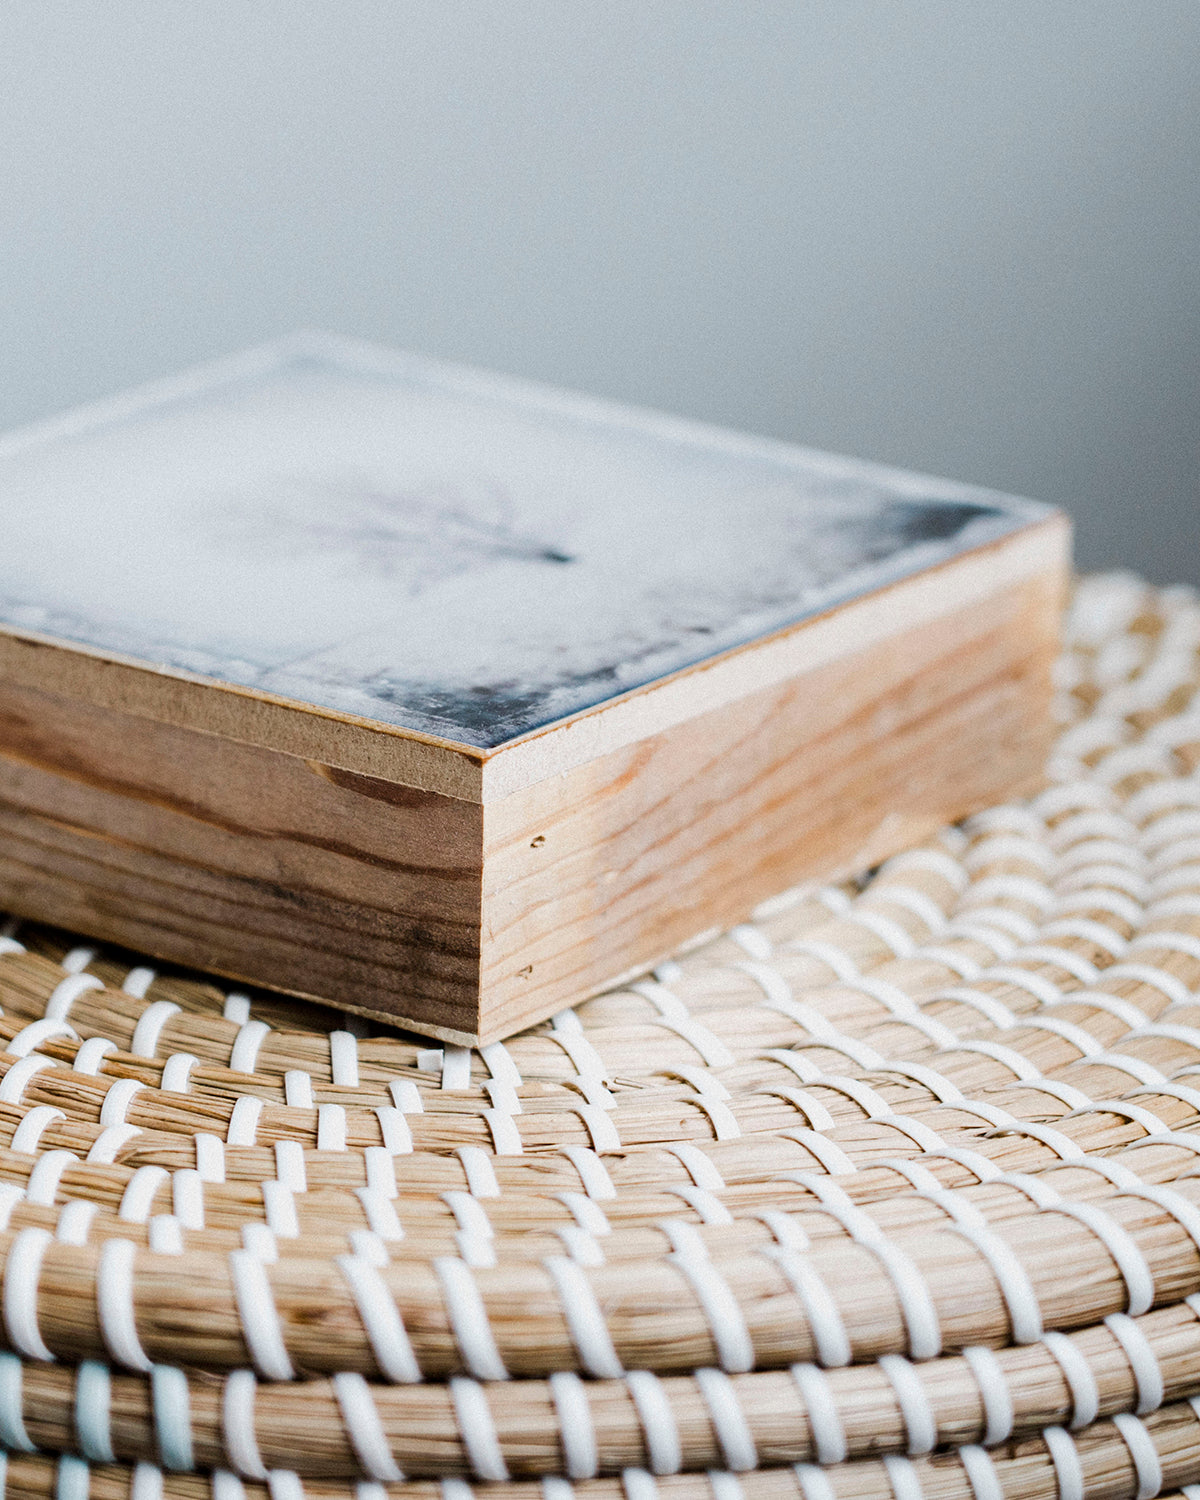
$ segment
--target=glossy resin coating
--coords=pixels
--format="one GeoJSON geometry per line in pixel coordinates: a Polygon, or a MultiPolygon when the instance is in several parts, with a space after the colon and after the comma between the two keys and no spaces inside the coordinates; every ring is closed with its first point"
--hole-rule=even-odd
{"type": "Polygon", "coordinates": [[[0,441],[0,623],[472,746],[488,749],[994,540],[1047,513],[1035,503],[675,420],[333,339],[305,336],[219,364],[0,441]]]}

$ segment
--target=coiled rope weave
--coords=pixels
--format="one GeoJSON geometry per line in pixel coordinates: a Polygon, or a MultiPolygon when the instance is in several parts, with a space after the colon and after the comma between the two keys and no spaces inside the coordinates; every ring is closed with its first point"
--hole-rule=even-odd
{"type": "Polygon", "coordinates": [[[251,999],[12,923],[0,944],[0,1332],[0,1441],[8,1496],[133,1500],[467,1500],[480,1488],[506,1500],[789,1500],[1200,1495],[1200,601],[1120,575],[1084,581],[1072,608],[1056,706],[1064,726],[1040,796],[985,812],[847,886],[797,888],[640,982],[481,1053],[433,1046],[271,996],[251,999]]]}

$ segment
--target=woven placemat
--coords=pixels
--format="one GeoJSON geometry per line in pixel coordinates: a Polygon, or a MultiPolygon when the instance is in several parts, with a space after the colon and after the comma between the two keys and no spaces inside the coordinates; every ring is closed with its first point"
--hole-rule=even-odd
{"type": "Polygon", "coordinates": [[[1194,594],[1111,575],[1082,583],[1072,609],[1056,707],[1064,727],[1038,797],[988,811],[847,885],[793,889],[641,981],[481,1053],[438,1046],[279,997],[241,994],[15,921],[0,940],[0,1334],[0,1438],[10,1496],[241,1500],[239,1496],[468,1500],[469,1487],[515,1500],[828,1500],[832,1497],[1200,1496],[1200,981],[1200,607],[1194,594]]]}

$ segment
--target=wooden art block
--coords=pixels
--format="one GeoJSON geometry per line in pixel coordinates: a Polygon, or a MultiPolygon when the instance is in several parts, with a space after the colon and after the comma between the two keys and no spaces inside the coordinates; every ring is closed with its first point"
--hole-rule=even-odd
{"type": "Polygon", "coordinates": [[[1046,506],[324,337],[303,335],[0,439],[0,902],[9,910],[215,972],[403,1023],[450,1041],[489,1043],[636,972],[796,881],[859,872],[947,821],[1035,784],[1049,736],[1050,675],[1067,564],[1068,524],[1046,506]]]}

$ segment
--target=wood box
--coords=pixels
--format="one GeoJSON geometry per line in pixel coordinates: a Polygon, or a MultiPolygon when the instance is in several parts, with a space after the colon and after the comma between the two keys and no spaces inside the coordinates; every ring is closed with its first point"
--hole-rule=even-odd
{"type": "Polygon", "coordinates": [[[860,871],[950,819],[1036,784],[1049,735],[1050,672],[1066,571],[1068,528],[1062,515],[1028,502],[323,337],[304,336],[169,380],[0,440],[0,902],[8,909],[182,963],[397,1022],[450,1041],[489,1043],[640,970],[794,882],[860,871]]]}

